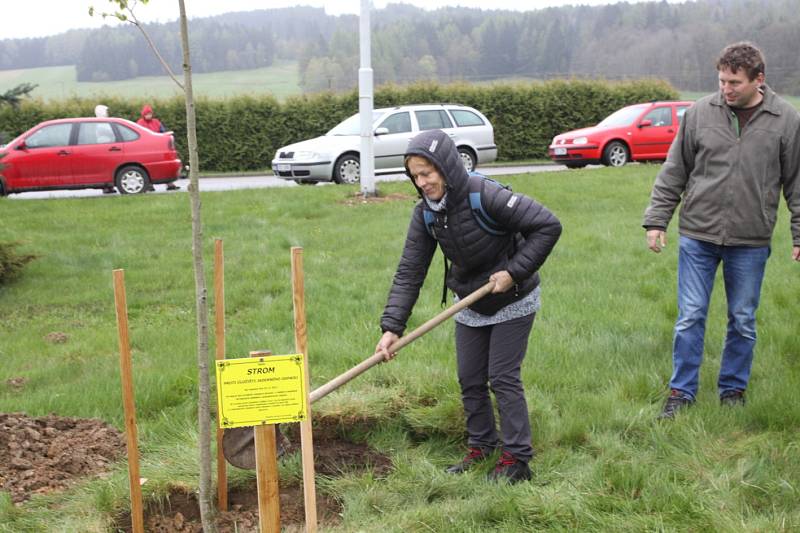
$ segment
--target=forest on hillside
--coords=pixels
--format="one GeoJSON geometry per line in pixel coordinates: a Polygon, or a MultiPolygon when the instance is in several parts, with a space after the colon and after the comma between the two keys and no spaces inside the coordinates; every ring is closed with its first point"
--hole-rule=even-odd
{"type": "MultiPolygon", "coordinates": [[[[647,77],[664,78],[682,90],[709,90],[716,86],[715,57],[724,45],[739,40],[753,40],[767,55],[767,80],[776,91],[800,95],[800,74],[797,68],[797,52],[800,48],[800,14],[796,0],[699,0],[672,5],[665,1],[630,4],[623,2],[602,6],[571,6],[523,12],[454,8],[427,11],[409,5],[393,4],[373,12],[372,61],[376,83],[405,83],[422,80],[452,81],[456,80],[479,81],[513,77],[544,79],[565,77],[619,79],[647,77]]],[[[358,51],[358,19],[355,15],[329,16],[320,8],[298,7],[234,13],[191,20],[193,71],[204,72],[258,68],[271,65],[277,59],[298,61],[304,91],[351,89],[357,85],[358,51]]],[[[75,64],[79,81],[104,81],[163,74],[161,68],[134,26],[71,31],[47,38],[0,40],[0,70],[75,64]]],[[[146,27],[164,56],[176,69],[180,69],[181,57],[177,23],[150,24],[146,27]]]]}

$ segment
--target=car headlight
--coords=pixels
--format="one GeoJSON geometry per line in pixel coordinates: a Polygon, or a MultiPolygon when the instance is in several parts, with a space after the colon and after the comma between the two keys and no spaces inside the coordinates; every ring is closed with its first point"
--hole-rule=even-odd
{"type": "Polygon", "coordinates": [[[584,136],[582,137],[578,137],[574,139],[573,140],[573,144],[576,145],[584,145],[588,143],[588,138],[584,136]]]}
{"type": "Polygon", "coordinates": [[[315,160],[320,159],[320,155],[316,152],[310,151],[297,151],[294,155],[294,160],[315,160]]]}

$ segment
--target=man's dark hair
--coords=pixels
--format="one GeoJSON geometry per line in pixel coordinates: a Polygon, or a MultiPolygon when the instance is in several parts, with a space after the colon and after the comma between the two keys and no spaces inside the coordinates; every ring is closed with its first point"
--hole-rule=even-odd
{"type": "Polygon", "coordinates": [[[765,60],[763,54],[753,43],[746,41],[742,41],[725,47],[717,61],[716,66],[717,70],[729,69],[734,74],[743,69],[751,82],[761,73],[765,73],[765,60]]]}

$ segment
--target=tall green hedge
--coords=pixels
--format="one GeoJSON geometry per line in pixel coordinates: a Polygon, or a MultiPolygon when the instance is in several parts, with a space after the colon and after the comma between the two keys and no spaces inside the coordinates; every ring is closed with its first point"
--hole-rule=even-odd
{"type": "MultiPolygon", "coordinates": [[[[453,84],[443,85],[428,83],[405,86],[385,86],[376,90],[375,107],[436,102],[459,103],[475,107],[485,114],[493,124],[500,159],[513,160],[546,157],[548,145],[553,136],[564,131],[594,124],[621,106],[644,101],[676,99],[679,95],[668,83],[656,80],[618,82],[560,80],[547,82],[486,85],[453,84]]],[[[358,93],[352,91],[344,94],[323,93],[289,98],[282,103],[270,96],[240,96],[223,99],[198,99],[196,103],[200,165],[201,170],[222,172],[268,168],[277,148],[290,143],[321,135],[342,120],[358,111],[358,93]]],[[[80,116],[93,116],[95,104],[102,103],[109,106],[111,115],[136,120],[143,104],[152,103],[158,117],[174,132],[181,154],[186,154],[185,105],[180,97],[149,102],[114,99],[95,100],[73,99],[52,102],[28,101],[15,110],[7,106],[0,110],[0,132],[7,141],[43,120],[80,116]]]]}

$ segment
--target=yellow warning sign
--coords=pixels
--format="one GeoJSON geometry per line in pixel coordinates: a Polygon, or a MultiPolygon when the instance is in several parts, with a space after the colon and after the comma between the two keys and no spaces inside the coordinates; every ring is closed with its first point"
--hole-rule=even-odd
{"type": "Polygon", "coordinates": [[[216,362],[216,369],[219,424],[221,428],[240,427],[303,421],[307,418],[303,363],[303,354],[220,360],[216,362]]]}

